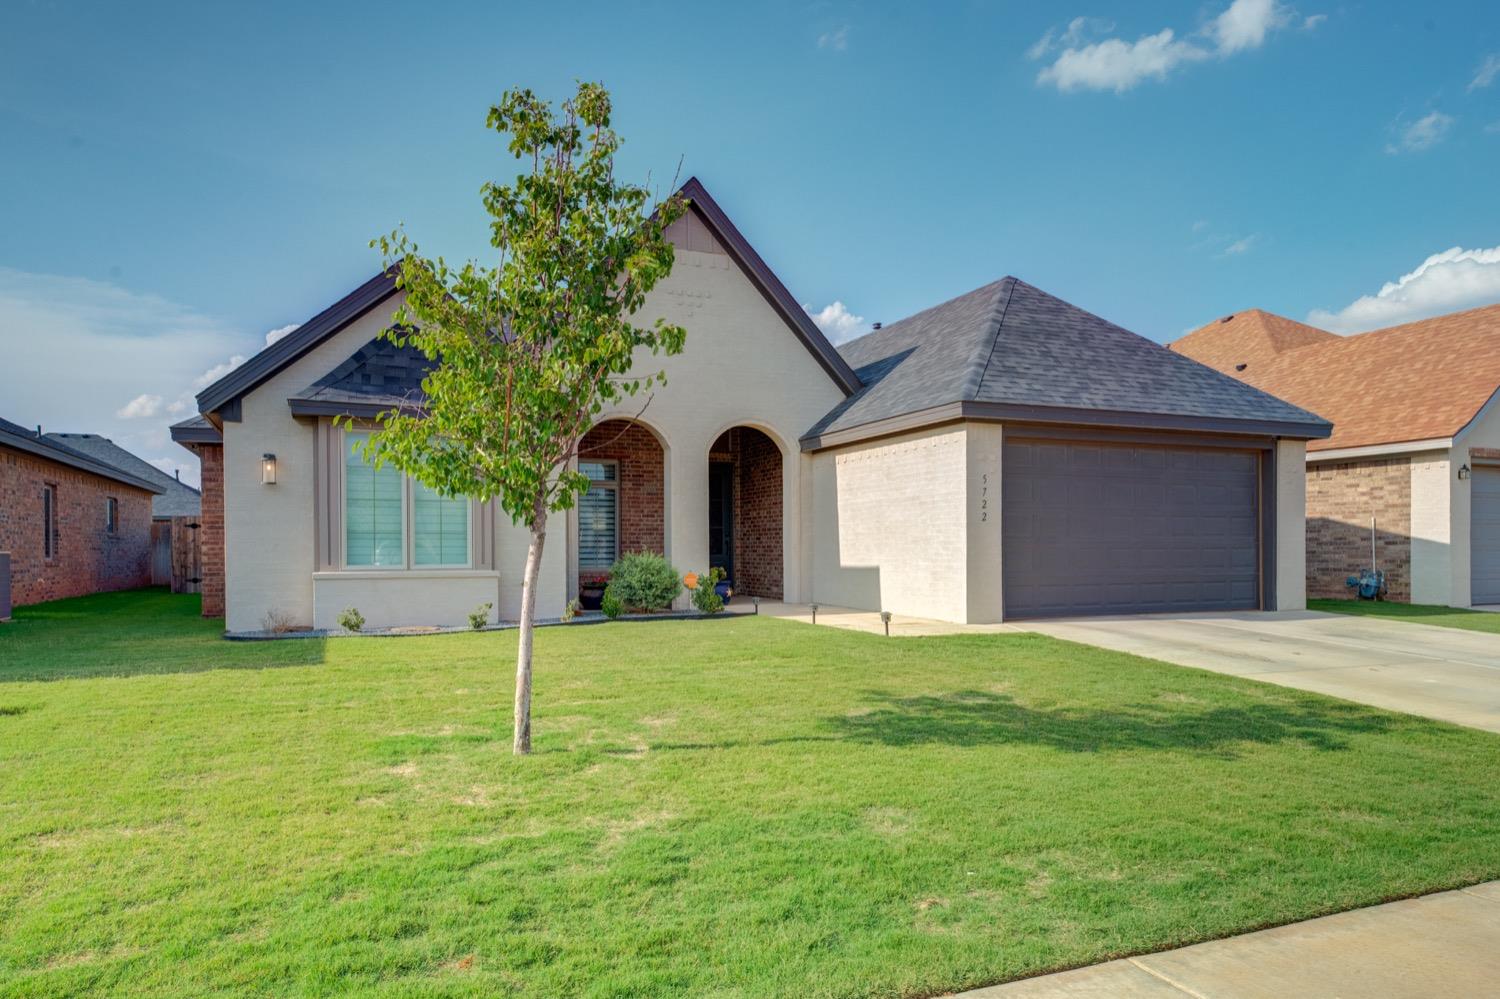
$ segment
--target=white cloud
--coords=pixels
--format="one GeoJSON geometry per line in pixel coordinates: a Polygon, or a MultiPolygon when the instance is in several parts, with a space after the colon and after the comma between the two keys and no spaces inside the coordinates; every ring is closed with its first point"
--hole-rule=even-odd
{"type": "Polygon", "coordinates": [[[842,301],[836,300],[817,312],[804,303],[803,308],[812,316],[813,321],[835,346],[854,338],[868,331],[863,317],[851,313],[842,301]]]}
{"type": "Polygon", "coordinates": [[[1131,89],[1150,76],[1162,80],[1179,65],[1208,58],[1206,51],[1191,44],[1176,40],[1172,29],[1168,28],[1154,35],[1145,36],[1132,43],[1111,39],[1078,48],[1066,48],[1053,64],[1041,70],[1037,78],[1039,83],[1055,85],[1060,91],[1089,90],[1112,90],[1119,94],[1131,89]]]}
{"type": "Polygon", "coordinates": [[[845,51],[848,45],[849,25],[842,25],[831,31],[821,34],[817,41],[818,48],[836,51],[845,51]]]}
{"type": "Polygon", "coordinates": [[[1220,255],[1225,257],[1242,255],[1249,251],[1258,239],[1258,234],[1252,234],[1236,240],[1232,242],[1221,251],[1220,255]]]}
{"type": "Polygon", "coordinates": [[[1227,55],[1261,46],[1271,31],[1286,24],[1292,13],[1274,0],[1234,0],[1230,7],[1210,22],[1206,32],[1215,42],[1220,55],[1227,55]]]}
{"type": "Polygon", "coordinates": [[[1474,76],[1466,88],[1468,92],[1489,87],[1500,75],[1500,53],[1494,53],[1486,56],[1476,71],[1474,76]]]}
{"type": "Polygon", "coordinates": [[[1328,19],[1328,15],[1320,13],[1307,16],[1304,20],[1301,27],[1305,31],[1311,31],[1315,30],[1328,19]]]}
{"type": "Polygon", "coordinates": [[[265,335],[264,342],[266,346],[270,346],[286,336],[300,328],[301,323],[293,323],[268,331],[265,335]]]}
{"type": "Polygon", "coordinates": [[[1438,111],[1433,111],[1413,122],[1405,123],[1399,120],[1393,127],[1395,131],[1394,139],[1386,145],[1386,152],[1393,155],[1408,152],[1420,152],[1431,148],[1441,142],[1447,135],[1455,121],[1453,117],[1438,111]]]}
{"type": "Polygon", "coordinates": [[[167,426],[192,412],[190,389],[199,375],[222,358],[246,354],[259,343],[259,336],[235,330],[222,321],[160,296],[134,292],[106,282],[0,268],[0,368],[11,374],[0,404],[0,415],[27,425],[42,424],[47,431],[98,433],[147,460],[177,461],[191,467],[190,481],[196,481],[196,461],[168,438],[167,426]]]}
{"type": "Polygon", "coordinates": [[[115,413],[116,417],[122,419],[139,419],[155,417],[161,412],[163,399],[160,395],[142,394],[137,396],[115,413]]]}
{"type": "Polygon", "coordinates": [[[236,353],[227,360],[214,365],[195,377],[192,382],[192,388],[195,393],[209,386],[245,362],[246,356],[236,353]]]}
{"type": "Polygon", "coordinates": [[[1377,329],[1500,301],[1500,245],[1494,248],[1469,250],[1456,247],[1428,257],[1416,269],[1385,285],[1375,294],[1363,296],[1339,311],[1314,310],[1307,319],[1310,324],[1338,333],[1351,333],[1377,329]]]}
{"type": "MultiPolygon", "coordinates": [[[[1229,7],[1204,25],[1197,35],[1181,38],[1169,27],[1129,42],[1114,37],[1086,43],[1086,38],[1099,31],[1101,24],[1076,17],[1060,36],[1052,29],[1027,51],[1030,58],[1038,59],[1061,47],[1055,62],[1039,71],[1037,83],[1055,85],[1060,91],[1109,90],[1120,94],[1151,78],[1163,80],[1179,67],[1260,47],[1270,33],[1288,23],[1293,12],[1274,0],[1233,0],[1229,7]]],[[[1103,31],[1112,30],[1113,25],[1102,25],[1103,31]]]]}

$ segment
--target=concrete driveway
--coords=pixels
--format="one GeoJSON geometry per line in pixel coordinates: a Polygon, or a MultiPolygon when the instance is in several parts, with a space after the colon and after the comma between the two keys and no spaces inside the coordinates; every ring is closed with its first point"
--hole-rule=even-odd
{"type": "Polygon", "coordinates": [[[1157,615],[1016,623],[1017,627],[1064,639],[1339,697],[1365,704],[1500,732],[1500,636],[1405,622],[1303,611],[1295,612],[1157,615]]]}

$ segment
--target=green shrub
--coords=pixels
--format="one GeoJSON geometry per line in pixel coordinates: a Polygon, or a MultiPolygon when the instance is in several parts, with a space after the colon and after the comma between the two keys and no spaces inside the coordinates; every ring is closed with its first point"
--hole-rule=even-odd
{"type": "Polygon", "coordinates": [[[724,579],[725,575],[723,568],[714,567],[707,573],[700,576],[697,585],[691,592],[691,599],[694,606],[701,614],[708,615],[720,612],[724,606],[723,598],[717,593],[716,585],[724,579]]]}
{"type": "Polygon", "coordinates": [[[620,616],[623,610],[621,601],[612,584],[605,587],[601,602],[601,610],[604,615],[612,620],[620,616]]]}
{"type": "Polygon", "coordinates": [[[668,608],[683,588],[679,572],[662,556],[648,551],[623,554],[610,569],[610,580],[606,593],[613,590],[621,606],[630,611],[653,611],[668,608]]]}
{"type": "Polygon", "coordinates": [[[493,602],[485,602],[477,607],[475,611],[469,613],[468,618],[471,629],[477,631],[481,630],[487,625],[490,613],[493,608],[493,602]]]}
{"type": "Polygon", "coordinates": [[[340,626],[350,632],[360,632],[365,624],[365,620],[362,614],[354,607],[345,608],[339,615],[337,619],[340,626]]]}

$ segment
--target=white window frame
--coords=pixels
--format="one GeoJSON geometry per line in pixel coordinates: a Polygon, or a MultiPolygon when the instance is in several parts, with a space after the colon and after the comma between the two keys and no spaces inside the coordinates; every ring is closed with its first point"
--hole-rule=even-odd
{"type": "MultiPolygon", "coordinates": [[[[614,476],[612,480],[590,478],[590,491],[597,486],[610,492],[613,500],[614,526],[614,551],[610,562],[612,566],[621,556],[621,537],[622,531],[619,488],[621,471],[619,459],[580,459],[579,464],[595,464],[614,468],[614,476]]],[[[581,560],[583,523],[581,516],[578,520],[579,538],[578,546],[581,560]]],[[[599,566],[584,566],[580,564],[579,572],[602,572],[599,566]]]]}
{"type": "MultiPolygon", "coordinates": [[[[341,516],[344,536],[341,542],[341,570],[352,572],[419,572],[453,570],[469,570],[474,568],[474,541],[475,503],[470,497],[465,504],[467,520],[467,559],[461,563],[415,564],[415,536],[413,478],[401,472],[402,483],[401,496],[402,560],[400,565],[368,565],[350,564],[348,560],[348,486],[347,482],[348,460],[351,452],[350,431],[340,429],[341,446],[339,463],[341,516]]],[[[359,436],[367,436],[371,431],[358,429],[351,432],[359,436]]]]}

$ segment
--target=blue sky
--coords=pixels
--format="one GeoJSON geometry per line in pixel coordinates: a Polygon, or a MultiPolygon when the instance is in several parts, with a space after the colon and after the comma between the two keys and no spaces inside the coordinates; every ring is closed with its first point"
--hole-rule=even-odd
{"type": "Polygon", "coordinates": [[[1251,0],[1142,4],[1079,0],[1061,3],[475,4],[92,4],[19,0],[0,35],[0,183],[6,193],[0,236],[0,364],[24,373],[7,379],[0,414],[23,423],[106,433],[151,460],[192,465],[164,436],[197,383],[333,301],[378,267],[367,240],[403,220],[424,248],[456,259],[487,252],[478,186],[515,171],[483,117],[504,88],[518,84],[561,98],[579,77],[601,79],[615,94],[625,172],[667,186],[678,167],[701,178],[786,283],[837,334],[895,319],[1010,273],[1158,341],[1251,305],[1351,332],[1500,299],[1500,9],[1495,4],[1297,3],[1251,0]]]}

